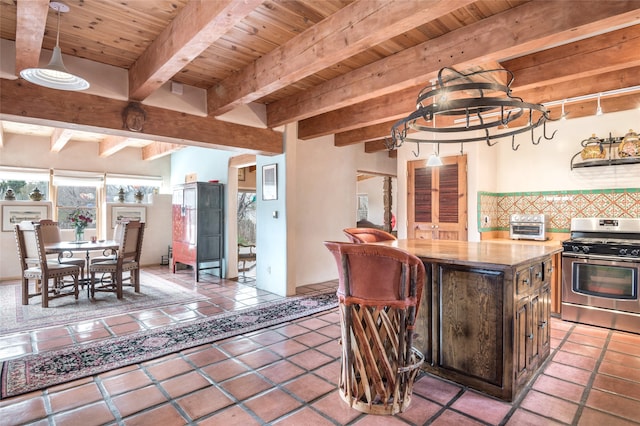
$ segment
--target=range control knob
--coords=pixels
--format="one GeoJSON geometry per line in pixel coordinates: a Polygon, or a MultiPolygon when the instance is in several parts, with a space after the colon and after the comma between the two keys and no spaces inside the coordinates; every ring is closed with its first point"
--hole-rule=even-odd
{"type": "Polygon", "coordinates": [[[584,253],[589,253],[590,250],[588,246],[586,246],[582,247],[583,254],[584,253]]]}
{"type": "Polygon", "coordinates": [[[580,251],[580,247],[578,246],[573,246],[571,247],[573,252],[577,252],[576,253],[580,251]]]}
{"type": "Polygon", "coordinates": [[[634,249],[631,251],[631,255],[634,256],[640,256],[640,249],[634,249]]]}
{"type": "Polygon", "coordinates": [[[621,248],[619,251],[619,255],[624,256],[626,256],[628,254],[628,250],[625,248],[621,248]]]}

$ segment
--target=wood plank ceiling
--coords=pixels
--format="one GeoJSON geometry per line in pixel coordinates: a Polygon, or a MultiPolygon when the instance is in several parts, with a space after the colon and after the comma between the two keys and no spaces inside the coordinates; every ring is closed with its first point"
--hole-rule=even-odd
{"type": "MultiPolygon", "coordinates": [[[[185,145],[199,145],[261,153],[282,153],[282,137],[271,129],[297,121],[301,140],[334,134],[337,147],[360,143],[368,153],[384,149],[383,138],[389,135],[391,124],[414,109],[416,95],[444,66],[463,70],[488,64],[506,68],[515,74],[513,94],[533,103],[553,102],[640,85],[640,1],[502,0],[184,0],[64,0],[70,9],[61,19],[59,43],[63,53],[128,70],[129,100],[113,99],[77,92],[63,92],[39,87],[20,79],[0,79],[0,130],[11,133],[38,124],[51,124],[52,150],[61,150],[70,139],[100,142],[99,154],[105,157],[128,145],[141,148],[146,159],[157,158],[185,145]],[[144,105],[146,118],[143,133],[122,131],[122,112],[131,101],[141,102],[169,80],[207,90],[207,118],[144,105]],[[214,117],[251,102],[266,105],[267,128],[254,128],[218,120],[214,117]]],[[[57,17],[46,0],[0,0],[0,38],[15,42],[16,76],[21,69],[37,66],[42,48],[51,50],[56,44],[57,17]]],[[[602,98],[602,109],[608,113],[640,106],[640,92],[602,98]]],[[[597,100],[591,99],[564,105],[569,118],[595,114],[597,100]]],[[[560,104],[551,107],[553,117],[559,117],[560,104]]]]}

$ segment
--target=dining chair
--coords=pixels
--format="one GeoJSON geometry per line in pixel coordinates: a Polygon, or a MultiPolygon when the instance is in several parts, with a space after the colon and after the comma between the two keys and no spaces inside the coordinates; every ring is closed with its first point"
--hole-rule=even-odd
{"type": "MultiPolygon", "coordinates": [[[[45,246],[57,243],[62,242],[62,238],[58,222],[53,221],[49,219],[41,219],[38,223],[40,224],[40,228],[45,246]]],[[[84,272],[86,264],[86,259],[84,258],[73,257],[73,253],[70,251],[58,253],[58,262],[62,264],[69,264],[78,266],[80,269],[80,279],[84,279],[84,272]]]]}
{"type": "MultiPolygon", "coordinates": [[[[104,251],[102,256],[91,257],[90,264],[96,263],[113,260],[116,258],[117,251],[113,249],[108,249],[104,251]]],[[[124,223],[127,221],[117,221],[113,231],[112,240],[119,243],[123,240],[124,227],[124,223]]]]}
{"type": "Polygon", "coordinates": [[[346,228],[342,230],[352,243],[364,243],[384,241],[390,241],[398,239],[392,234],[382,230],[374,228],[346,228]]]}
{"type": "Polygon", "coordinates": [[[91,296],[94,297],[96,291],[115,292],[118,299],[123,298],[123,272],[130,272],[130,280],[135,292],[140,292],[140,261],[145,224],[144,222],[136,221],[131,221],[123,224],[124,225],[122,242],[121,241],[115,258],[101,262],[93,263],[89,266],[91,296]],[[112,279],[95,281],[95,274],[110,274],[112,279]]]}
{"type": "Polygon", "coordinates": [[[339,271],[338,295],[341,332],[341,370],[339,380],[339,396],[353,408],[364,413],[389,415],[404,411],[410,405],[413,383],[424,360],[424,355],[413,346],[414,328],[425,282],[425,267],[420,258],[396,248],[378,245],[329,241],[324,243],[334,257],[339,271]]]}
{"type": "Polygon", "coordinates": [[[81,270],[77,265],[52,262],[47,258],[40,224],[26,221],[16,225],[14,229],[22,275],[22,305],[28,305],[30,298],[38,295],[42,295],[42,306],[46,308],[50,299],[71,295],[78,299],[78,278],[81,270]],[[36,281],[35,291],[31,294],[29,282],[32,279],[36,281]],[[71,285],[64,281],[65,276],[72,278],[71,285]],[[29,263],[35,259],[37,259],[37,264],[29,263]],[[53,281],[53,285],[49,287],[49,281],[53,281]],[[40,289],[36,284],[40,282],[40,289]],[[67,290],[72,286],[72,291],[67,290]]]}

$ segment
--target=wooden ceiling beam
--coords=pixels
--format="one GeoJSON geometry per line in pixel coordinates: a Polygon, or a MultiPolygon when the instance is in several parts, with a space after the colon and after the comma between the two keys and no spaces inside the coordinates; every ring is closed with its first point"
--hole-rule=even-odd
{"type": "Polygon", "coordinates": [[[103,158],[108,157],[123,149],[127,147],[130,138],[121,136],[109,135],[99,142],[99,157],[103,158]]]}
{"type": "Polygon", "coordinates": [[[513,96],[521,98],[530,103],[545,103],[583,96],[597,93],[611,91],[640,85],[640,66],[608,72],[602,74],[575,79],[552,84],[547,84],[527,90],[522,90],[519,88],[513,89],[513,96]]]}
{"type": "Polygon", "coordinates": [[[60,152],[69,141],[73,135],[73,133],[71,130],[62,128],[54,128],[53,132],[50,139],[50,148],[51,152],[60,152]]]}
{"type": "Polygon", "coordinates": [[[394,93],[385,95],[360,103],[351,105],[302,120],[298,124],[298,137],[303,140],[307,140],[326,135],[354,130],[364,127],[393,121],[407,116],[409,112],[415,110],[417,95],[424,86],[416,86],[394,93]]]}
{"type": "Polygon", "coordinates": [[[365,142],[365,148],[364,146],[365,153],[374,153],[387,150],[384,139],[381,139],[373,141],[365,142]]]}
{"type": "Polygon", "coordinates": [[[39,61],[49,8],[49,0],[33,0],[31,1],[18,1],[16,5],[17,9],[16,24],[16,42],[15,46],[16,50],[16,76],[24,69],[36,67],[39,65],[39,61]]]}
{"type": "Polygon", "coordinates": [[[334,145],[338,147],[346,146],[378,139],[385,136],[390,137],[392,125],[396,122],[395,120],[386,122],[364,127],[362,127],[352,130],[336,133],[334,139],[334,145]]]}
{"type": "Polygon", "coordinates": [[[535,88],[541,85],[548,85],[565,82],[615,71],[640,65],[640,25],[636,25],[539,52],[502,62],[502,66],[514,74],[514,81],[512,88],[520,90],[526,90],[535,88]]]}
{"type": "Polygon", "coordinates": [[[332,66],[393,37],[400,35],[427,22],[438,19],[462,7],[468,6],[478,0],[433,0],[416,2],[403,0],[383,1],[357,0],[312,27],[303,33],[258,59],[248,67],[224,80],[210,90],[208,98],[208,109],[211,115],[220,115],[243,103],[249,103],[332,66]]]}
{"type": "Polygon", "coordinates": [[[150,144],[142,147],[142,159],[145,161],[149,161],[157,159],[170,154],[186,147],[183,145],[170,143],[158,142],[154,142],[150,144]]]}
{"type": "Polygon", "coordinates": [[[151,106],[143,106],[146,116],[142,132],[130,132],[123,129],[123,111],[129,106],[129,102],[78,92],[52,90],[17,80],[0,79],[0,114],[2,118],[18,122],[29,120],[43,120],[55,126],[150,140],[221,149],[225,150],[238,149],[257,154],[283,154],[283,142],[281,133],[270,130],[245,126],[206,117],[202,117],[151,106]]]}
{"type": "Polygon", "coordinates": [[[311,117],[335,109],[361,102],[428,82],[444,66],[451,66],[462,69],[490,61],[497,61],[533,52],[605,31],[616,26],[630,25],[638,23],[639,2],[561,1],[544,1],[527,3],[449,33],[360,68],[293,96],[272,103],[267,106],[268,127],[273,127],[311,117]]]}
{"type": "Polygon", "coordinates": [[[141,55],[129,71],[130,98],[135,100],[142,101],[181,70],[217,40],[229,31],[257,7],[262,4],[264,0],[218,0],[216,1],[190,1],[141,55]]]}

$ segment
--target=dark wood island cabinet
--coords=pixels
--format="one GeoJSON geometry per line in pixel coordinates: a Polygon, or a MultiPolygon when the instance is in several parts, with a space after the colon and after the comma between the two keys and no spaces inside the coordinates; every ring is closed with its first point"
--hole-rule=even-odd
{"type": "Polygon", "coordinates": [[[507,401],[513,401],[550,353],[551,278],[553,273],[552,257],[561,247],[536,246],[516,244],[511,245],[486,242],[471,242],[436,240],[399,240],[394,242],[380,244],[394,246],[414,254],[424,261],[428,276],[416,326],[417,335],[414,344],[425,356],[424,370],[507,401]]]}

